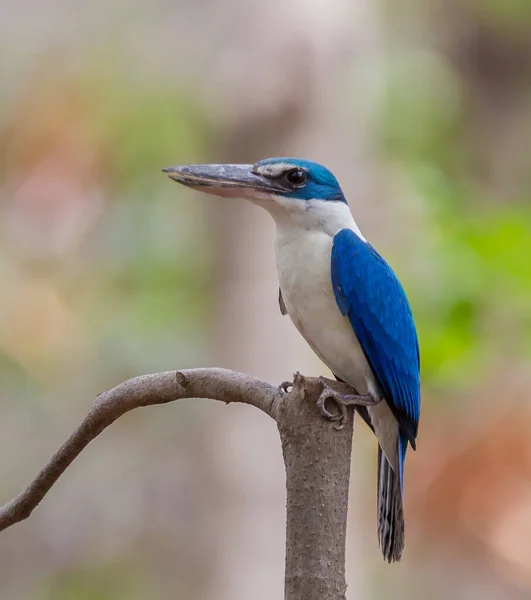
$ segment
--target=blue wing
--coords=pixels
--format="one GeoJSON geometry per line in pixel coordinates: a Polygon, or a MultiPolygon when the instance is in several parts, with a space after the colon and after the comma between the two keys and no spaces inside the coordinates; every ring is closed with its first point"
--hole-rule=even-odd
{"type": "Polygon", "coordinates": [[[420,414],[420,367],[419,348],[416,330],[410,306],[402,286],[390,267],[371,245],[363,241],[350,229],[343,229],[334,236],[331,258],[331,278],[336,301],[342,314],[348,317],[387,402],[414,449],[420,414]]]}

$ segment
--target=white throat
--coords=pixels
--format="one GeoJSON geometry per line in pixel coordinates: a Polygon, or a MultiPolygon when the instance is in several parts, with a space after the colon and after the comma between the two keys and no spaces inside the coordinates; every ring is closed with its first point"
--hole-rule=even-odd
{"type": "Polygon", "coordinates": [[[255,203],[266,209],[275,221],[278,234],[285,234],[289,231],[310,232],[320,232],[332,237],[339,231],[346,228],[353,230],[362,240],[366,241],[354,219],[349,207],[346,203],[337,201],[326,201],[314,199],[310,200],[301,200],[278,196],[265,200],[255,201],[255,203]]]}

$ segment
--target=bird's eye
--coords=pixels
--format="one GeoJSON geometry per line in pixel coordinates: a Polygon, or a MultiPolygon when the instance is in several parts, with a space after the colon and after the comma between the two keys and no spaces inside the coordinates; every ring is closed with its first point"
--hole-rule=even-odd
{"type": "Polygon", "coordinates": [[[299,168],[290,170],[286,175],[286,178],[289,183],[295,186],[300,186],[304,185],[307,179],[307,175],[305,171],[299,168]]]}

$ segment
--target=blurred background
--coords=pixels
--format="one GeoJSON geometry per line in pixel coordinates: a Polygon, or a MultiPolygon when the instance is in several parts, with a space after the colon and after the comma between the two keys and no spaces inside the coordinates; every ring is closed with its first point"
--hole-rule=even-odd
{"type": "MultiPolygon", "coordinates": [[[[242,370],[279,384],[297,370],[314,375],[327,373],[278,310],[272,223],[266,213],[243,202],[204,197],[168,181],[159,170],[174,163],[252,161],[273,155],[305,156],[328,165],[338,176],[361,230],[392,264],[406,287],[417,319],[422,355],[423,412],[417,453],[410,453],[406,476],[407,546],[401,565],[384,565],[377,547],[375,517],[376,444],[361,422],[356,427],[348,543],[349,598],[522,600],[531,596],[531,188],[531,4],[526,0],[272,0],[266,4],[232,0],[124,1],[0,0],[0,402],[0,494],[4,503],[24,487],[87,410],[96,394],[131,376],[168,369],[212,365],[242,370]]],[[[241,600],[282,598],[284,551],[284,470],[275,425],[256,410],[204,401],[188,401],[129,414],[91,445],[60,480],[30,520],[0,535],[0,599],[5,600],[241,600]]]]}

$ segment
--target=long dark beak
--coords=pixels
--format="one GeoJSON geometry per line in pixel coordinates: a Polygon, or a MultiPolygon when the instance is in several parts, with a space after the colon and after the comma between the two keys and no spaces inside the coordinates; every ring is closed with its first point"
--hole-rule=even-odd
{"type": "Polygon", "coordinates": [[[286,188],[278,182],[269,179],[253,172],[253,165],[241,164],[204,164],[202,165],[189,165],[169,167],[161,170],[173,180],[190,188],[199,189],[204,192],[220,196],[239,197],[253,199],[271,194],[285,192],[286,188]]]}

